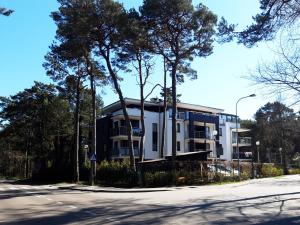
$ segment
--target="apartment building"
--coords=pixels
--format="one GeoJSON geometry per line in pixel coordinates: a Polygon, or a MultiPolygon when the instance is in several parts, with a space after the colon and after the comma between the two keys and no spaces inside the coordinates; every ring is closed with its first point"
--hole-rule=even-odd
{"type": "MultiPolygon", "coordinates": [[[[234,159],[234,149],[235,145],[234,140],[233,122],[235,118],[234,115],[224,114],[222,109],[198,105],[182,103],[177,103],[178,110],[177,117],[177,155],[181,155],[188,154],[192,152],[201,152],[207,155],[208,158],[220,158],[226,160],[230,160],[234,159]],[[231,122],[229,122],[229,116],[231,116],[231,122]]],[[[103,111],[104,116],[97,121],[97,154],[105,158],[120,158],[129,157],[128,141],[126,124],[120,103],[119,101],[105,107],[103,111]]],[[[161,158],[161,154],[165,157],[172,155],[172,107],[168,106],[166,112],[166,123],[164,153],[159,152],[162,144],[163,108],[163,102],[159,99],[155,99],[145,102],[145,124],[146,130],[145,134],[144,155],[146,160],[157,159],[161,158]]],[[[127,98],[126,103],[127,109],[133,129],[133,135],[134,155],[138,158],[141,126],[140,117],[140,100],[132,99],[127,98]]]]}

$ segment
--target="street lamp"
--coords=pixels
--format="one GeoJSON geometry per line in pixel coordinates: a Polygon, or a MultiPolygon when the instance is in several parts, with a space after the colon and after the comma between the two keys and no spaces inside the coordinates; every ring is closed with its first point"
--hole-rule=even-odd
{"type": "Polygon", "coordinates": [[[282,148],[280,146],[279,150],[280,154],[281,165],[281,167],[283,163],[281,162],[283,161],[282,158],[282,148]]]}
{"type": "Polygon", "coordinates": [[[239,98],[237,102],[236,103],[236,148],[238,164],[238,176],[240,180],[240,161],[239,150],[238,135],[238,110],[237,110],[238,108],[237,107],[239,102],[243,99],[257,96],[254,94],[249,95],[244,97],[239,98]]]}
{"type": "Polygon", "coordinates": [[[260,141],[256,141],[257,153],[258,159],[258,163],[260,163],[260,159],[259,150],[260,141]]]}

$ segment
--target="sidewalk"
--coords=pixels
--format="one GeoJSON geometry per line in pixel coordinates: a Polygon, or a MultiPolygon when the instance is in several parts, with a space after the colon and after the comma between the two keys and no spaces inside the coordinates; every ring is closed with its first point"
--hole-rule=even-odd
{"type": "Polygon", "coordinates": [[[120,193],[134,193],[153,192],[172,191],[176,190],[176,187],[172,187],[154,188],[119,188],[111,187],[91,186],[85,185],[71,184],[63,184],[59,185],[56,185],[58,189],[71,190],[81,191],[94,192],[101,192],[120,193]]]}

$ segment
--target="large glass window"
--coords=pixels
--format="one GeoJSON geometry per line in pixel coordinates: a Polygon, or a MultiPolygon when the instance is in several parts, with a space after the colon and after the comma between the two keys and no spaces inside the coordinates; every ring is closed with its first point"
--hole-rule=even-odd
{"type": "Polygon", "coordinates": [[[158,128],[157,123],[152,123],[152,150],[154,151],[158,151],[158,128]]]}
{"type": "Polygon", "coordinates": [[[177,151],[181,151],[180,141],[177,141],[177,151]]]}
{"type": "Polygon", "coordinates": [[[180,133],[180,123],[177,123],[177,133],[180,133]]]}

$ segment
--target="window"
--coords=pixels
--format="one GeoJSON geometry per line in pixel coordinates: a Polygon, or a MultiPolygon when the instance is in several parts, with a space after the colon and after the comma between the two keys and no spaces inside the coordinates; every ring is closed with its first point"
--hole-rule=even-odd
{"type": "Polygon", "coordinates": [[[114,124],[114,128],[118,128],[118,121],[115,121],[114,124]]]}
{"type": "Polygon", "coordinates": [[[120,120],[120,125],[121,127],[125,127],[126,125],[126,121],[124,120],[120,120]]]}
{"type": "Polygon", "coordinates": [[[158,128],[157,123],[152,123],[152,151],[158,151],[158,128]]]}
{"type": "Polygon", "coordinates": [[[181,151],[180,141],[177,141],[177,151],[181,151]]]}
{"type": "Polygon", "coordinates": [[[120,147],[123,148],[128,148],[128,141],[126,140],[121,140],[120,143],[120,147]]]}
{"type": "Polygon", "coordinates": [[[132,128],[139,128],[139,120],[131,120],[132,128]]]}
{"type": "Polygon", "coordinates": [[[219,128],[219,136],[222,136],[222,128],[219,128]]]}
{"type": "Polygon", "coordinates": [[[177,133],[180,133],[180,123],[177,123],[177,133]]]}
{"type": "Polygon", "coordinates": [[[136,149],[140,148],[139,147],[139,141],[133,141],[133,147],[136,149]]]}

